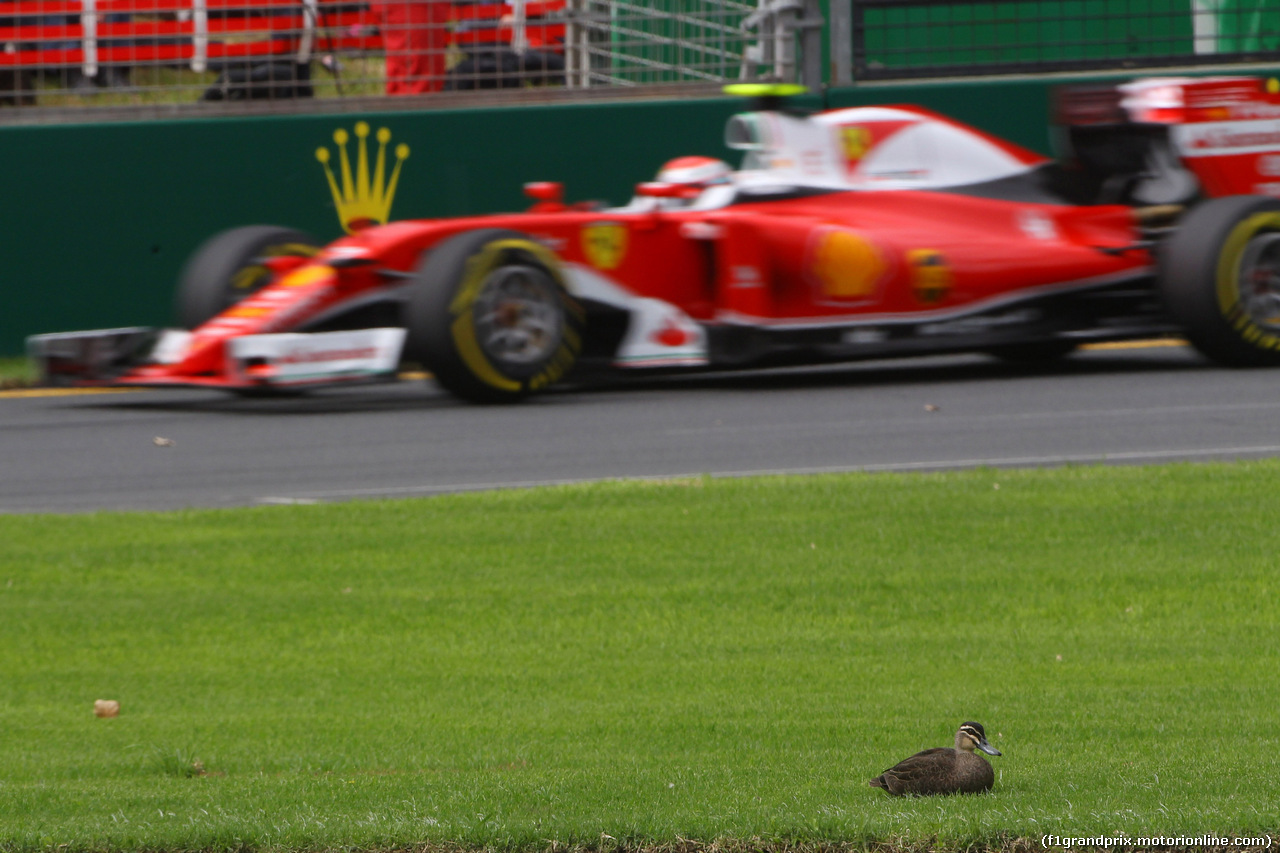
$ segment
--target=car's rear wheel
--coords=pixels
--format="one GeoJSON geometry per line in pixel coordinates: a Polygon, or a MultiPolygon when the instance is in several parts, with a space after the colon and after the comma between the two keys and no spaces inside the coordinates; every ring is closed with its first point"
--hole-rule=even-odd
{"type": "Polygon", "coordinates": [[[567,291],[558,260],[547,248],[520,232],[498,229],[484,229],[456,235],[431,250],[417,270],[417,281],[406,312],[409,355],[431,372],[442,386],[462,398],[483,402],[516,401],[559,380],[573,367],[581,350],[586,314],[567,291]]]}
{"type": "Polygon", "coordinates": [[[182,271],[176,301],[176,309],[179,325],[193,330],[272,281],[273,273],[263,260],[283,256],[312,257],[318,252],[319,244],[311,236],[297,230],[275,226],[256,225],[236,228],[217,234],[202,244],[190,258],[182,271]]]}
{"type": "Polygon", "coordinates": [[[1194,346],[1215,361],[1232,366],[1280,366],[1280,200],[1253,196],[1233,196],[1206,201],[1181,220],[1177,232],[1162,245],[1158,260],[1160,285],[1166,308],[1194,346]]]}

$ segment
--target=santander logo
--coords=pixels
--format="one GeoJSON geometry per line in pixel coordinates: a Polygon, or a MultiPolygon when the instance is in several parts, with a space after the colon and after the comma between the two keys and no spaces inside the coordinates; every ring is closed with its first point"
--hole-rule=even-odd
{"type": "Polygon", "coordinates": [[[280,364],[307,364],[323,362],[372,359],[377,357],[378,351],[376,347],[362,347],[358,348],[307,351],[295,350],[285,353],[276,361],[280,364]]]}

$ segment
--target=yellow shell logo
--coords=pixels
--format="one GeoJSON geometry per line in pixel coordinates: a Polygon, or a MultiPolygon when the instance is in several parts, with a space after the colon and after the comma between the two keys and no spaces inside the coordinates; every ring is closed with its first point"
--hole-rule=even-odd
{"type": "Polygon", "coordinates": [[[819,285],[822,297],[838,300],[864,300],[873,296],[877,285],[887,270],[887,265],[880,251],[868,239],[855,232],[841,229],[829,228],[820,231],[816,240],[811,239],[812,252],[809,268],[819,285]]]}
{"type": "Polygon", "coordinates": [[[613,223],[600,223],[585,227],[581,233],[581,245],[588,262],[599,269],[606,270],[616,269],[621,263],[627,251],[628,233],[624,225],[613,223]]]}
{"type": "Polygon", "coordinates": [[[332,155],[328,147],[318,147],[315,156],[324,169],[341,225],[347,233],[388,222],[402,165],[409,155],[409,146],[402,143],[395,147],[395,162],[388,179],[387,172],[387,148],[392,136],[391,131],[383,126],[377,132],[378,149],[371,174],[368,149],[368,137],[371,131],[369,124],[361,120],[354,126],[357,148],[354,174],[347,147],[351,135],[342,127],[334,132],[333,137],[337,147],[340,178],[335,175],[330,163],[332,155]]]}
{"type": "Polygon", "coordinates": [[[925,304],[940,302],[951,291],[953,284],[953,275],[944,255],[939,251],[931,249],[910,250],[907,255],[912,291],[917,300],[925,304]]]}

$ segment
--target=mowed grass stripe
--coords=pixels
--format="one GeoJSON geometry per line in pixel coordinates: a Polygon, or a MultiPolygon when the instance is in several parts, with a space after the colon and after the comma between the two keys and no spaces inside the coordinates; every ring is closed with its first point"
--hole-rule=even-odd
{"type": "Polygon", "coordinates": [[[0,849],[128,850],[394,848],[423,843],[514,849],[731,839],[858,843],[871,839],[995,843],[1012,836],[1261,832],[1280,829],[1279,777],[1274,485],[1280,465],[1269,461],[1218,465],[716,479],[597,484],[401,501],[164,514],[0,517],[0,849]],[[1003,755],[991,796],[897,801],[867,787],[867,779],[917,749],[949,744],[960,721],[978,719],[1003,755]],[[120,700],[119,718],[95,719],[91,705],[96,698],[120,700]]]}

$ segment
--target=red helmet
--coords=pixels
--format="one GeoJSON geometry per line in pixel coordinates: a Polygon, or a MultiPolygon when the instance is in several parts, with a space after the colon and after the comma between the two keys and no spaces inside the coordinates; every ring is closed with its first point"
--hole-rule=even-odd
{"type": "Polygon", "coordinates": [[[657,175],[657,181],[661,183],[703,187],[715,184],[727,183],[732,170],[728,164],[718,159],[702,156],[683,156],[669,161],[662,166],[657,175]]]}

